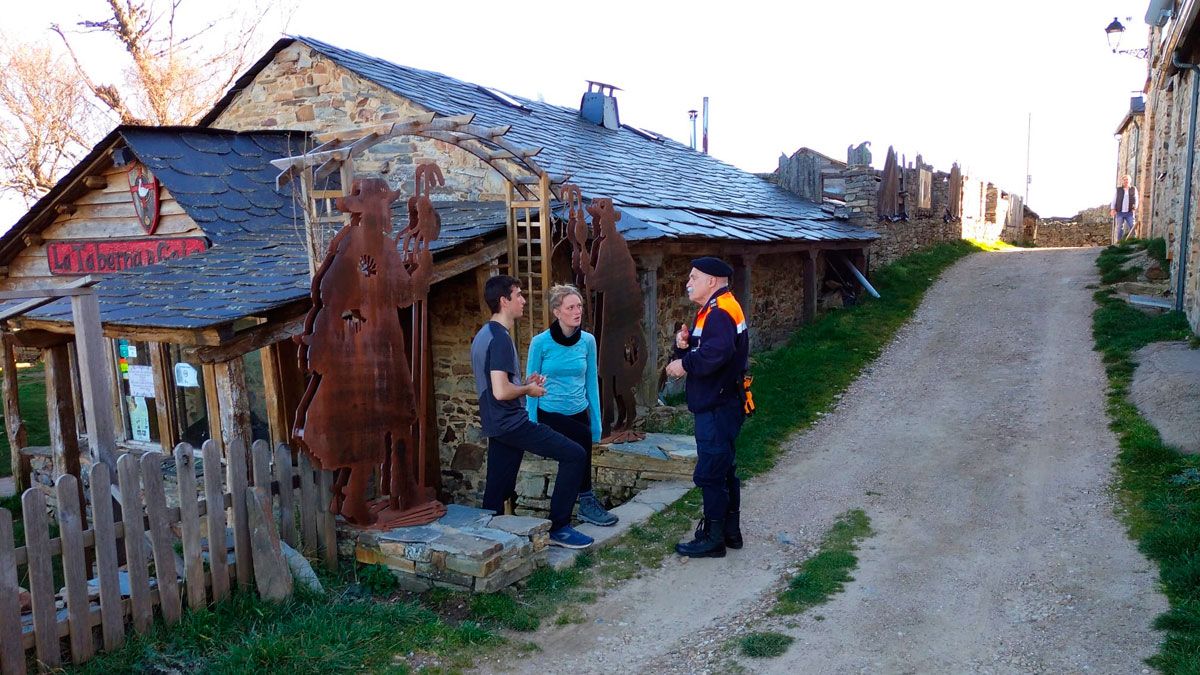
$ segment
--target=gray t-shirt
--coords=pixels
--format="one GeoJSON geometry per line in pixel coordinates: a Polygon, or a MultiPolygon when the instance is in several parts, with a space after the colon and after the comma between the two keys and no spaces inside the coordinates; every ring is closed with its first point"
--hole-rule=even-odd
{"type": "Polygon", "coordinates": [[[525,396],[510,400],[502,401],[496,399],[492,390],[490,372],[498,370],[507,373],[512,384],[521,385],[519,357],[514,343],[507,329],[498,322],[490,321],[477,332],[471,347],[471,360],[476,382],[476,391],[478,396],[483,434],[490,437],[513,431],[529,420],[525,407],[525,396]]]}

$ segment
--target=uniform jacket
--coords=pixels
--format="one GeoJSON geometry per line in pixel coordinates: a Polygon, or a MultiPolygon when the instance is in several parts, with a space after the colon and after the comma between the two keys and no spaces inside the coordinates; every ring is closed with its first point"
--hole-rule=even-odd
{"type": "Polygon", "coordinates": [[[718,290],[698,312],[690,335],[688,349],[675,348],[676,358],[681,358],[686,374],[686,397],[689,410],[694,413],[706,412],[734,400],[742,400],[742,379],[748,368],[749,340],[747,323],[742,309],[727,287],[718,290]]]}

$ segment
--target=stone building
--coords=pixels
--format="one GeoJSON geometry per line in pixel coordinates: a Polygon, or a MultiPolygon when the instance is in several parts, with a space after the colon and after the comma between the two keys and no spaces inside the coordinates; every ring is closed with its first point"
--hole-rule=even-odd
{"type": "MultiPolygon", "coordinates": [[[[537,149],[536,160],[550,175],[569,176],[586,198],[611,197],[622,216],[617,226],[630,244],[647,307],[642,318],[650,354],[640,398],[653,402],[676,322],[689,320],[694,311],[682,292],[691,257],[708,254],[726,256],[735,266],[734,289],[747,309],[756,349],[779,343],[815,312],[820,284],[831,266],[864,265],[868,247],[879,235],[828,214],[821,206],[667,138],[619,121],[615,98],[600,92],[600,112],[533,101],[436,73],[405,67],[308,38],[287,38],[275,44],[194,129],[117,129],[0,240],[0,255],[10,271],[0,286],[60,284],[78,277],[79,269],[53,271],[46,255],[76,239],[127,252],[149,246],[129,202],[125,174],[132,163],[144,164],[160,180],[163,221],[156,235],[191,236],[197,250],[173,259],[131,258],[110,270],[103,255],[80,253],[103,278],[97,285],[105,333],[112,339],[114,378],[124,410],[127,450],[163,446],[202,432],[214,438],[265,436],[286,441],[303,381],[289,357],[309,304],[302,207],[290,187],[278,190],[271,160],[308,151],[336,132],[352,132],[426,113],[444,119],[472,113],[478,126],[502,130],[520,147],[537,149]],[[136,365],[140,390],[133,392],[126,373],[136,365]],[[176,400],[184,387],[197,389],[183,404],[176,400]],[[204,422],[192,410],[204,404],[204,422]]],[[[438,272],[430,294],[431,450],[441,458],[442,492],[453,501],[473,503],[481,492],[486,446],[480,435],[467,347],[486,314],[479,299],[482,282],[510,266],[510,184],[479,156],[435,137],[402,136],[380,143],[355,161],[356,176],[382,176],[408,195],[417,164],[430,160],[441,166],[447,185],[434,193],[444,228],[434,249],[438,272]]],[[[34,340],[46,332],[69,342],[70,325],[54,304],[9,323],[16,336],[34,340]]],[[[555,279],[570,278],[561,250],[552,257],[555,279]]],[[[334,179],[319,188],[340,190],[334,179]]]]}
{"type": "Polygon", "coordinates": [[[1149,29],[1145,106],[1141,134],[1143,138],[1139,162],[1142,168],[1137,184],[1144,200],[1140,212],[1145,224],[1138,230],[1140,235],[1165,238],[1171,265],[1170,273],[1176,308],[1184,311],[1193,330],[1200,333],[1200,274],[1196,272],[1200,251],[1200,229],[1195,222],[1200,210],[1200,176],[1196,175],[1200,143],[1195,127],[1197,99],[1195,90],[1200,73],[1194,64],[1200,63],[1200,27],[1196,24],[1200,9],[1197,4],[1154,0],[1148,3],[1145,19],[1149,29]]]}

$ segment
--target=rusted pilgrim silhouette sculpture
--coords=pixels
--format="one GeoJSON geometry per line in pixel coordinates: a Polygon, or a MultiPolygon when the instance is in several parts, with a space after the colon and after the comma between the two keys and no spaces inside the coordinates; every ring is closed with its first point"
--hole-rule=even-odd
{"type": "Polygon", "coordinates": [[[644,299],[636,274],[636,265],[626,242],[615,225],[621,216],[608,198],[594,199],[585,211],[592,216],[592,242],[590,250],[586,247],[587,231],[582,196],[576,186],[565,186],[563,193],[569,209],[568,236],[573,246],[573,269],[592,300],[594,330],[598,345],[598,369],[604,442],[619,443],[642,439],[645,435],[632,429],[637,416],[635,391],[644,374],[646,347],[642,326],[644,299]]]}
{"type": "Polygon", "coordinates": [[[400,195],[380,179],[355,179],[351,195],[338,199],[338,209],[351,214],[351,222],[338,232],[312,282],[312,308],[307,315],[300,347],[300,363],[310,380],[298,410],[293,437],[320,469],[337,470],[331,509],[352,524],[382,528],[427,523],[443,515],[447,509],[435,499],[435,489],[425,481],[425,457],[415,429],[422,403],[416,392],[410,360],[422,368],[424,359],[407,351],[400,311],[426,299],[432,271],[428,243],[437,236],[439,223],[426,193],[431,180],[440,183],[441,173],[434,165],[422,165],[417,172],[417,193],[409,202],[410,223],[398,236],[392,236],[391,203],[400,195]],[[374,471],[380,471],[382,499],[367,503],[367,484],[374,471]]]}

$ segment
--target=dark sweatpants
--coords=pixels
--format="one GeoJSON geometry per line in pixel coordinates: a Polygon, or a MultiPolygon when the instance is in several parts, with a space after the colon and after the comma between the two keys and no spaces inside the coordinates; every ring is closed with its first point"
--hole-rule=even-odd
{"type": "Polygon", "coordinates": [[[565,415],[546,411],[538,408],[538,421],[559,432],[585,449],[586,457],[586,462],[580,487],[580,492],[587,492],[592,490],[592,435],[590,418],[587,409],[573,415],[565,415]]]}
{"type": "Polygon", "coordinates": [[[740,510],[740,482],[736,475],[735,443],[744,419],[742,402],[736,399],[711,410],[695,414],[695,433],[697,445],[697,462],[693,476],[695,485],[702,489],[704,517],[711,520],[724,520],[729,512],[740,510]]]}
{"type": "Polygon", "coordinates": [[[570,525],[572,513],[578,494],[586,459],[585,451],[580,445],[545,425],[526,421],[516,430],[489,438],[486,484],[482,507],[502,514],[504,500],[513,493],[524,451],[558,461],[558,470],[550,506],[551,531],[570,525]]]}

